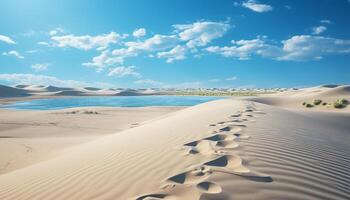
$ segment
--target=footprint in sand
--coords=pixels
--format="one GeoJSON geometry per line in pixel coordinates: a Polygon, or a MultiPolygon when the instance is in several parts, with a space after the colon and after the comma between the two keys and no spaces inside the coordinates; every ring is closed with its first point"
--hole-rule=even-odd
{"type": "Polygon", "coordinates": [[[197,183],[197,188],[201,191],[203,191],[205,193],[212,194],[216,194],[221,192],[222,190],[222,189],[218,184],[211,182],[210,182],[204,181],[206,182],[202,182],[198,184],[197,183]]]}
{"type": "Polygon", "coordinates": [[[212,172],[209,168],[204,166],[201,166],[191,170],[178,174],[167,179],[167,182],[171,183],[182,184],[196,184],[205,180],[212,174],[212,172]]]}
{"type": "Polygon", "coordinates": [[[234,114],[230,116],[230,117],[234,118],[239,117],[242,115],[240,114],[234,114]]]}
{"type": "Polygon", "coordinates": [[[199,153],[205,155],[219,154],[223,152],[216,150],[214,146],[215,144],[213,143],[209,140],[198,140],[200,141],[195,141],[184,144],[183,148],[186,150],[186,154],[197,154],[199,153]]]}
{"type": "Polygon", "coordinates": [[[219,193],[223,190],[221,188],[218,184],[211,182],[205,181],[213,173],[208,167],[204,166],[200,166],[193,169],[176,175],[168,178],[165,185],[162,187],[163,191],[138,197],[136,200],[148,200],[153,199],[151,200],[160,199],[191,199],[196,200],[200,199],[202,194],[214,194],[219,193]]]}
{"type": "Polygon", "coordinates": [[[222,192],[221,186],[212,182],[206,181],[213,173],[217,172],[233,174],[250,180],[261,182],[273,182],[272,178],[268,175],[263,174],[252,171],[243,165],[242,159],[237,155],[229,153],[233,148],[239,147],[235,140],[248,139],[249,135],[242,135],[240,132],[247,126],[244,124],[239,124],[248,121],[255,121],[245,118],[241,118],[243,113],[245,117],[251,118],[255,116],[250,113],[257,113],[266,114],[262,111],[257,110],[251,105],[247,105],[245,111],[237,114],[231,115],[230,117],[235,119],[228,121],[224,121],[208,125],[213,127],[218,126],[222,127],[217,130],[211,131],[212,135],[199,140],[190,142],[183,145],[187,155],[190,154],[217,155],[218,157],[202,164],[191,170],[177,174],[166,179],[166,184],[161,189],[164,191],[145,195],[136,198],[136,200],[165,200],[190,199],[197,200],[201,199],[201,196],[207,194],[218,194],[222,192]]]}
{"type": "Polygon", "coordinates": [[[203,181],[205,182],[200,182],[196,184],[190,185],[177,185],[169,189],[167,189],[163,192],[156,193],[144,195],[136,198],[136,200],[161,200],[159,199],[168,200],[183,200],[181,199],[199,200],[203,194],[217,194],[222,192],[222,187],[217,184],[213,182],[203,181]]]}
{"type": "Polygon", "coordinates": [[[260,173],[254,172],[250,170],[244,166],[242,160],[239,156],[235,155],[224,155],[219,157],[205,163],[202,165],[209,166],[212,171],[215,172],[221,172],[233,174],[238,175],[247,179],[259,182],[271,182],[273,181],[271,176],[260,173]]]}

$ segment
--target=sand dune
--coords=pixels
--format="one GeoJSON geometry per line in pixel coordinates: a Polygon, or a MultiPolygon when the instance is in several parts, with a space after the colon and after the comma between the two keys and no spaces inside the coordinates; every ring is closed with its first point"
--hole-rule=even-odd
{"type": "Polygon", "coordinates": [[[349,113],[291,111],[269,105],[240,100],[226,99],[206,103],[170,114],[155,121],[68,149],[62,154],[50,160],[7,173],[0,176],[0,199],[178,199],[253,199],[313,199],[350,199],[348,193],[350,173],[348,169],[350,162],[348,142],[350,138],[348,121],[350,117],[349,113]]]}
{"type": "Polygon", "coordinates": [[[137,108],[112,108],[90,107],[88,108],[76,108],[53,111],[29,111],[7,110],[0,110],[0,174],[2,174],[40,162],[60,155],[62,150],[79,144],[88,142],[116,132],[131,128],[134,128],[157,118],[168,113],[181,109],[181,107],[159,107],[137,108]]]}
{"type": "Polygon", "coordinates": [[[339,85],[324,85],[326,86],[321,86],[309,88],[302,89],[294,91],[288,91],[277,94],[273,94],[265,97],[249,98],[249,100],[253,100],[257,102],[276,106],[280,106],[285,108],[298,109],[314,110],[325,111],[346,111],[346,112],[350,111],[350,106],[346,106],[345,108],[339,109],[334,109],[334,107],[329,105],[323,106],[321,105],[310,108],[306,108],[301,104],[304,102],[313,104],[312,103],[315,99],[319,99],[328,104],[332,104],[339,99],[345,99],[350,100],[350,85],[337,86],[339,85]]]}
{"type": "MultiPolygon", "coordinates": [[[[348,86],[323,86],[312,88],[282,92],[280,96],[272,95],[265,97],[253,97],[242,99],[228,99],[213,101],[184,109],[120,132],[93,139],[89,142],[78,143],[62,150],[54,156],[50,155],[34,164],[0,175],[0,199],[135,199],[140,200],[161,199],[222,200],[239,199],[349,199],[350,177],[350,147],[348,143],[350,139],[350,113],[347,108],[340,109],[328,108],[315,108],[311,110],[300,106],[300,101],[310,101],[317,97],[327,101],[339,98],[349,98],[348,86]]],[[[91,117],[98,119],[99,114],[94,112],[78,111],[70,109],[63,115],[80,115],[78,119],[90,123],[94,122],[91,117]]],[[[11,134],[9,131],[1,140],[9,140],[17,135],[11,134]]],[[[71,123],[68,117],[62,125],[71,123]]]]}
{"type": "Polygon", "coordinates": [[[77,88],[61,87],[52,86],[32,85],[17,85],[14,87],[0,85],[0,97],[6,97],[6,98],[27,96],[31,96],[31,98],[43,98],[59,96],[134,96],[147,95],[151,95],[160,94],[156,91],[151,89],[137,89],[139,90],[133,89],[104,89],[92,87],[77,88]]]}
{"type": "Polygon", "coordinates": [[[29,95],[28,91],[22,89],[10,87],[8,86],[0,85],[0,97],[4,98],[5,96],[5,98],[10,97],[18,97],[29,96],[30,94],[29,95]]]}

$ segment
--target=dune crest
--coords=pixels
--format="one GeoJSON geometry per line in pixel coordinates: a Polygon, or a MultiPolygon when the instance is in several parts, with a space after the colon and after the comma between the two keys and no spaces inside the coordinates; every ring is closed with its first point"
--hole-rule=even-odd
{"type": "MultiPolygon", "coordinates": [[[[60,156],[4,174],[0,175],[0,199],[136,199],[141,200],[170,199],[174,200],[187,199],[195,200],[240,199],[280,199],[349,199],[350,177],[348,166],[350,166],[349,123],[350,115],[346,108],[341,112],[310,112],[306,109],[289,109],[301,99],[320,97],[316,96],[337,89],[343,91],[348,89],[337,86],[317,88],[306,90],[295,91],[289,95],[235,99],[226,99],[209,102],[174,112],[149,123],[133,126],[129,129],[65,150],[60,156]]],[[[74,114],[87,117],[98,117],[99,114],[90,115],[79,113],[74,114]]]]}

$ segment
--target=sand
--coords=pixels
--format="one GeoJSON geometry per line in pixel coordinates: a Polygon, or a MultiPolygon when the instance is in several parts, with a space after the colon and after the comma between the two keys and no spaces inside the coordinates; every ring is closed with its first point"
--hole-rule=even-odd
{"type": "MultiPolygon", "coordinates": [[[[223,99],[202,104],[166,114],[133,128],[128,128],[114,134],[107,134],[96,139],[66,148],[52,158],[0,175],[0,199],[139,199],[183,199],[187,200],[210,199],[349,199],[350,177],[350,148],[348,144],[350,140],[350,114],[347,108],[342,109],[315,107],[311,109],[300,106],[302,101],[311,100],[317,97],[328,101],[340,98],[349,98],[349,93],[345,87],[318,87],[315,93],[315,88],[300,90],[277,96],[259,97],[240,99],[223,99]]],[[[82,117],[78,120],[93,122],[82,117]]],[[[37,134],[30,130],[30,134],[37,134]]],[[[62,133],[68,137],[69,133],[62,133]]]]}
{"type": "Polygon", "coordinates": [[[113,134],[117,132],[142,125],[174,111],[182,109],[185,107],[156,107],[134,108],[114,108],[91,107],[87,108],[77,108],[49,111],[24,111],[0,109],[0,175],[14,170],[28,166],[47,159],[51,159],[60,154],[62,150],[79,144],[84,143],[100,138],[109,134],[113,134]]]}

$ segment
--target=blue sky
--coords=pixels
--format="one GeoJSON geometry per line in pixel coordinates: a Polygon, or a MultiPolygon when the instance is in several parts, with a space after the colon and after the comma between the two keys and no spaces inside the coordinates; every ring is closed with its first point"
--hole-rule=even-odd
{"type": "Polygon", "coordinates": [[[259,0],[222,0],[218,1],[204,0],[184,0],[170,1],[154,0],[104,1],[62,0],[58,1],[34,0],[30,1],[10,0],[0,0],[0,84],[35,84],[71,86],[126,87],[135,88],[158,87],[300,87],[324,84],[350,84],[350,0],[281,0],[277,1],[259,0]]]}

